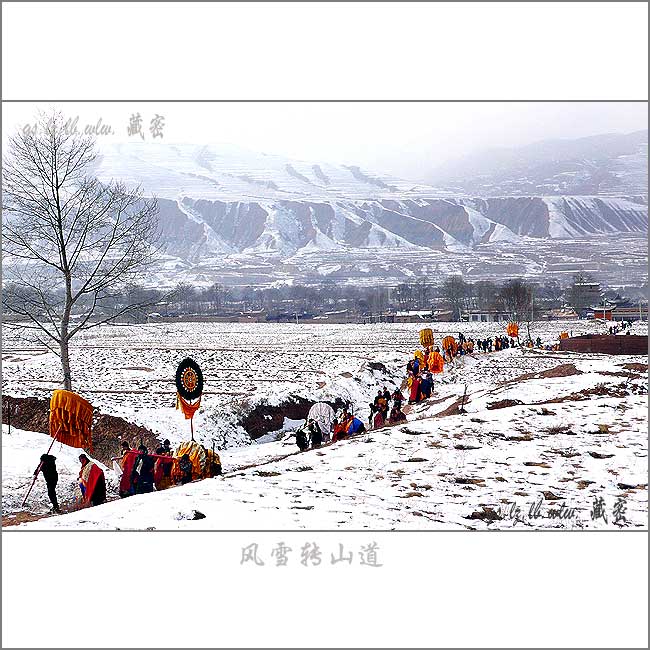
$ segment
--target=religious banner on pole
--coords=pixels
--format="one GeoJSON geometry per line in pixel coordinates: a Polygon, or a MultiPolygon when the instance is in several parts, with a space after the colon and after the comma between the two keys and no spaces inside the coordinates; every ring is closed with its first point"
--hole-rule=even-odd
{"type": "Polygon", "coordinates": [[[182,410],[185,418],[190,420],[191,424],[192,439],[193,441],[193,426],[192,422],[194,415],[200,406],[203,387],[203,377],[202,372],[198,364],[192,358],[185,358],[179,365],[176,371],[176,377],[177,399],[176,408],[182,410]]]}
{"type": "Polygon", "coordinates": [[[72,447],[81,448],[92,450],[92,429],[93,407],[89,402],[74,392],[63,390],[54,390],[50,402],[49,429],[50,436],[55,440],[72,447]]]}

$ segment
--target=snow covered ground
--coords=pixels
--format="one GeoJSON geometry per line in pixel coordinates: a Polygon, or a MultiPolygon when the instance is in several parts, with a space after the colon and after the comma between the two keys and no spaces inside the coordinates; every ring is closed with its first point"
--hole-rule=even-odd
{"type": "MultiPolygon", "coordinates": [[[[103,327],[83,333],[71,346],[71,361],[75,390],[104,412],[123,417],[129,421],[146,427],[176,443],[189,438],[189,424],[175,408],[174,376],[178,363],[187,356],[194,358],[202,368],[205,381],[202,405],[194,420],[195,435],[199,441],[223,449],[250,443],[250,437],[238,423],[242,415],[258,405],[277,405],[294,396],[316,401],[342,399],[356,405],[367,404],[376,393],[379,383],[395,386],[390,380],[401,382],[406,356],[417,341],[417,329],[413,326],[354,326],[336,325],[175,323],[133,326],[103,327]],[[387,374],[368,367],[369,362],[385,363],[387,374]]],[[[44,348],[18,340],[13,332],[4,330],[2,391],[5,395],[49,398],[52,390],[61,387],[59,359],[44,348]]]]}
{"type": "MultiPolygon", "coordinates": [[[[647,356],[632,357],[512,350],[461,358],[436,381],[433,398],[411,408],[406,425],[372,431],[357,438],[300,454],[287,430],[275,441],[235,446],[244,433],[227,436],[228,446],[221,453],[225,476],[20,525],[25,528],[156,529],[444,529],[567,528],[647,528],[647,356]],[[604,504],[606,520],[591,516],[604,504]],[[456,411],[464,393],[466,414],[456,411]],[[195,509],[206,517],[193,520],[195,509]]],[[[320,399],[342,395],[362,406],[390,376],[400,381],[405,363],[417,345],[419,325],[328,326],[185,324],[97,330],[78,342],[73,357],[80,392],[107,411],[141,423],[177,441],[186,436],[181,415],[170,406],[174,365],[187,354],[195,356],[206,372],[205,408],[196,428],[206,442],[234,418],[240,401],[278,403],[293,393],[320,399]],[[243,398],[233,398],[230,415],[217,392],[237,392],[243,385],[256,388],[243,398]],[[126,377],[144,393],[126,394],[88,392],[124,385],[126,377]],[[388,374],[374,372],[366,365],[373,360],[387,364],[388,374]],[[148,393],[158,383],[168,391],[159,397],[148,393]]],[[[3,393],[45,395],[55,386],[56,360],[51,355],[22,352],[17,344],[4,341],[3,393]]],[[[3,433],[3,510],[6,514],[5,497],[29,477],[49,438],[26,438],[24,457],[19,459],[15,440],[3,433]]],[[[597,324],[586,322],[533,324],[532,334],[550,342],[566,329],[576,334],[596,331],[597,324]]],[[[438,324],[432,325],[436,339],[450,332],[484,336],[502,332],[502,324],[438,324]]],[[[634,332],[647,334],[647,324],[636,324],[634,332]]]]}
{"type": "MultiPolygon", "coordinates": [[[[34,516],[48,514],[52,507],[48,497],[46,483],[40,474],[30,493],[24,510],[22,506],[22,502],[26,495],[33,480],[32,475],[39,462],[41,454],[46,453],[52,441],[46,434],[22,430],[2,425],[2,508],[3,516],[12,515],[23,510],[34,516]]],[[[49,453],[55,456],[58,475],[57,495],[60,505],[69,508],[74,507],[79,499],[78,479],[80,468],[79,455],[82,451],[56,442],[49,453]]],[[[108,493],[116,493],[117,485],[115,474],[99,462],[98,464],[105,472],[108,493]]]]}

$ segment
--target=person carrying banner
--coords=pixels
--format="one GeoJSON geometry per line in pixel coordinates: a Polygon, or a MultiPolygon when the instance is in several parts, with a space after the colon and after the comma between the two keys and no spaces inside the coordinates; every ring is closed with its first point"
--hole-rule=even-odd
{"type": "Polygon", "coordinates": [[[60,513],[60,511],[56,494],[56,487],[58,480],[58,474],[56,466],[56,457],[48,454],[43,454],[40,458],[40,463],[34,473],[35,479],[38,475],[39,471],[42,473],[46,483],[48,495],[53,507],[53,512],[60,513]]]}

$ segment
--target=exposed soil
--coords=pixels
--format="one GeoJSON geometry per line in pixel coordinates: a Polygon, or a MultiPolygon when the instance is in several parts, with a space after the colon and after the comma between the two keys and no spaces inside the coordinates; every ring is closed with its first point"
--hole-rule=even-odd
{"type": "Polygon", "coordinates": [[[588,400],[595,396],[600,397],[612,397],[619,398],[626,397],[631,393],[623,385],[615,386],[601,384],[591,388],[585,389],[565,396],[551,399],[544,402],[545,404],[558,403],[569,401],[575,401],[588,400]]]}
{"type": "Polygon", "coordinates": [[[600,371],[600,374],[604,375],[620,377],[625,377],[631,379],[641,379],[642,375],[638,372],[626,371],[600,371]]]}
{"type": "Polygon", "coordinates": [[[623,369],[630,370],[640,372],[648,372],[648,364],[638,363],[627,363],[622,365],[623,369]]]}
{"type": "Polygon", "coordinates": [[[533,379],[552,378],[564,377],[582,374],[582,371],[578,370],[574,364],[569,363],[565,364],[561,364],[553,368],[533,373],[526,373],[504,383],[516,383],[522,381],[533,379]]]}
{"type": "Polygon", "coordinates": [[[474,520],[476,519],[490,523],[490,522],[495,521],[501,520],[502,516],[497,513],[493,508],[482,506],[482,511],[475,511],[470,515],[465,517],[465,519],[474,520]]]}
{"type": "MultiPolygon", "coordinates": [[[[95,407],[93,426],[93,450],[85,450],[102,463],[110,466],[112,457],[119,455],[120,441],[125,438],[129,443],[140,444],[141,440],[152,452],[161,442],[157,435],[148,429],[128,422],[122,418],[102,413],[95,407]]],[[[19,398],[3,395],[3,407],[6,400],[11,410],[11,425],[21,429],[45,433],[49,433],[49,401],[32,397],[19,398]]],[[[8,424],[8,413],[4,407],[2,413],[2,424],[8,424]]]]}
{"type": "Polygon", "coordinates": [[[493,410],[497,409],[506,408],[523,404],[523,402],[519,400],[504,399],[499,401],[493,402],[488,404],[486,408],[489,410],[493,410]]]}
{"type": "Polygon", "coordinates": [[[647,489],[648,485],[649,484],[635,484],[617,483],[617,485],[620,489],[627,490],[631,490],[638,489],[640,490],[647,489]]]}
{"type": "Polygon", "coordinates": [[[32,397],[20,398],[2,395],[2,424],[10,424],[20,429],[42,432],[48,432],[49,416],[49,402],[32,397]]]}
{"type": "Polygon", "coordinates": [[[20,512],[2,516],[2,526],[3,528],[24,523],[36,521],[53,515],[54,514],[44,514],[42,515],[25,512],[20,512]]]}
{"type": "MultiPolygon", "coordinates": [[[[295,397],[279,405],[260,404],[244,415],[240,420],[240,424],[249,434],[251,438],[256,439],[268,433],[282,429],[285,417],[294,420],[305,420],[310,409],[316,402],[300,397],[295,397]]],[[[341,398],[333,402],[327,402],[336,410],[349,406],[341,398]]]]}
{"type": "MultiPolygon", "coordinates": [[[[2,526],[3,528],[28,522],[37,521],[41,519],[58,516],[55,512],[38,513],[34,513],[26,511],[19,511],[2,516],[2,526]]],[[[68,504],[60,503],[61,513],[62,514],[78,511],[84,507],[77,503],[70,503],[68,504]]],[[[106,502],[117,500],[120,497],[112,496],[108,496],[106,502]]]]}
{"type": "Polygon", "coordinates": [[[463,405],[467,405],[470,401],[469,395],[464,398],[462,396],[455,400],[452,404],[442,411],[435,414],[435,417],[446,417],[452,415],[456,415],[460,414],[465,411],[460,409],[463,405]]]}
{"type": "Polygon", "coordinates": [[[134,445],[143,443],[152,453],[161,444],[161,440],[156,434],[144,427],[127,422],[119,417],[99,413],[96,409],[93,427],[93,456],[110,467],[110,458],[119,455],[120,443],[124,439],[134,445]]]}
{"type": "MultiPolygon", "coordinates": [[[[129,443],[139,445],[142,441],[152,452],[162,443],[156,434],[144,427],[128,422],[122,418],[102,413],[95,407],[93,426],[93,451],[85,450],[102,463],[110,466],[112,458],[119,454],[120,443],[125,438],[129,443]]],[[[316,402],[299,397],[295,397],[279,406],[259,405],[243,416],[239,424],[256,440],[264,434],[282,429],[285,417],[298,420],[306,418],[309,410],[316,402]]],[[[49,433],[49,400],[27,397],[22,398],[3,395],[2,423],[7,425],[10,408],[11,416],[11,425],[21,429],[45,433],[49,433]],[[9,408],[4,407],[5,401],[9,408]]],[[[328,403],[336,410],[349,406],[342,399],[328,403]]]]}

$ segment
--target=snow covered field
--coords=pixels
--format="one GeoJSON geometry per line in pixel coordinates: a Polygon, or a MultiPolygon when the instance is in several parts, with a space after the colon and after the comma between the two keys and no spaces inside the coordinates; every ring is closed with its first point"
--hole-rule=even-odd
{"type": "MultiPolygon", "coordinates": [[[[240,409],[262,403],[279,404],[293,394],[315,400],[341,398],[355,402],[361,416],[378,387],[401,381],[406,362],[417,345],[419,324],[357,326],[204,324],[161,324],[92,330],[73,347],[73,373],[78,391],[104,411],[144,425],[175,443],[187,437],[187,424],[173,407],[173,373],[178,362],[188,354],[200,363],[206,376],[204,402],[196,421],[196,435],[206,443],[219,440],[225,476],[20,525],[25,528],[158,529],[277,529],[570,528],[647,528],[647,356],[632,357],[510,350],[460,359],[436,382],[433,398],[410,409],[406,425],[369,432],[352,440],[300,454],[289,432],[279,434],[280,440],[251,445],[244,430],[235,426],[240,409]],[[607,520],[592,517],[595,502],[602,497],[607,520]],[[466,390],[465,415],[455,409],[466,390]],[[387,373],[370,369],[371,362],[384,363],[387,373]],[[194,510],[206,518],[192,520],[194,510]]],[[[7,336],[3,341],[3,394],[47,397],[57,383],[56,357],[7,336]]],[[[17,432],[10,437],[3,430],[3,514],[16,507],[11,495],[28,478],[50,441],[44,434],[17,432]]],[[[450,333],[486,337],[503,331],[503,324],[432,323],[435,339],[450,333]]],[[[532,336],[551,342],[566,328],[575,335],[597,331],[596,323],[533,323],[532,336]]],[[[647,334],[647,324],[636,324],[633,333],[647,334]]],[[[44,504],[37,499],[34,506],[41,513],[44,504]]]]}

